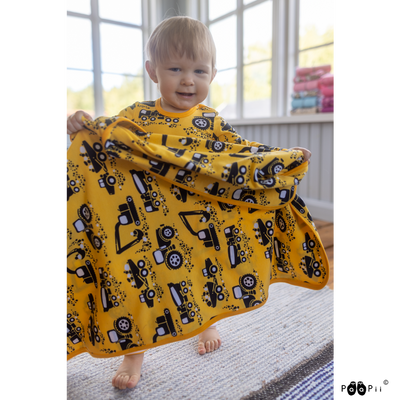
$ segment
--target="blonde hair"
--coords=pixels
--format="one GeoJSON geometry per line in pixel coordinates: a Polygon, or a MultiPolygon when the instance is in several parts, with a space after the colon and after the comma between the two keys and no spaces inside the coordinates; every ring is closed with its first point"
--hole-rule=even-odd
{"type": "Polygon", "coordinates": [[[196,61],[199,57],[205,56],[211,59],[212,68],[215,69],[216,59],[216,48],[211,34],[209,30],[204,24],[197,20],[183,16],[177,16],[165,20],[160,23],[151,34],[146,46],[146,54],[151,63],[155,66],[174,55],[181,57],[185,56],[196,61]]]}

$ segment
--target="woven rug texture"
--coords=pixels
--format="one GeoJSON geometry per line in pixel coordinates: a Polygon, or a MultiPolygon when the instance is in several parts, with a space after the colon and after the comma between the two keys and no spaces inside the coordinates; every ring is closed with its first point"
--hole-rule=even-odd
{"type": "Polygon", "coordinates": [[[222,347],[216,351],[202,356],[197,354],[197,337],[151,349],[146,352],[140,381],[135,389],[118,390],[111,386],[111,380],[123,358],[96,359],[86,353],[77,356],[68,362],[67,398],[71,400],[135,399],[140,400],[185,399],[189,400],[218,399],[230,400],[275,398],[284,399],[333,399],[333,362],[326,349],[332,352],[333,334],[333,291],[326,287],[319,291],[315,291],[282,283],[276,283],[269,287],[269,298],[266,305],[256,310],[220,321],[217,326],[222,338],[222,347]],[[299,367],[317,365],[314,361],[322,358],[327,363],[316,370],[308,369],[307,375],[298,382],[286,378],[294,371],[300,371],[299,367]],[[267,388],[273,388],[279,381],[280,389],[277,395],[266,395],[263,391],[267,388]]]}

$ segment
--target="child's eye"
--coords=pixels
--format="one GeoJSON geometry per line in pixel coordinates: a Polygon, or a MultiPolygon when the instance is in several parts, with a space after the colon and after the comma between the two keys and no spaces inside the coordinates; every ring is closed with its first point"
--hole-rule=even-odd
{"type": "Polygon", "coordinates": [[[195,70],[195,73],[200,74],[202,74],[206,72],[203,70],[195,70]]]}
{"type": "Polygon", "coordinates": [[[170,68],[170,71],[177,72],[181,71],[180,70],[180,68],[170,68]]]}

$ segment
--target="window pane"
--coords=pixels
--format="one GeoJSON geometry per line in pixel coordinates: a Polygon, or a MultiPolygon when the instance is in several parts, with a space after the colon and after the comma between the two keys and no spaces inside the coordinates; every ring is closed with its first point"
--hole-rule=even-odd
{"type": "Polygon", "coordinates": [[[210,25],[210,30],[212,34],[217,50],[217,59],[216,65],[217,69],[221,70],[233,67],[236,67],[237,63],[237,44],[236,46],[237,40],[236,33],[237,29],[236,22],[236,16],[232,16],[214,24],[210,25]]]}
{"type": "Polygon", "coordinates": [[[67,115],[71,114],[78,110],[84,110],[90,114],[94,117],[95,111],[94,103],[93,80],[93,72],[67,70],[67,115]]]}
{"type": "Polygon", "coordinates": [[[129,77],[121,75],[102,74],[103,94],[105,115],[110,116],[118,114],[123,109],[137,101],[144,101],[143,82],[143,77],[129,77]]]}
{"type": "Polygon", "coordinates": [[[67,67],[71,68],[92,69],[92,46],[91,23],[89,19],[71,17],[67,17],[67,67]]]}
{"type": "Polygon", "coordinates": [[[330,73],[334,74],[334,47],[333,45],[334,44],[322,47],[305,51],[299,53],[299,67],[309,67],[318,66],[326,64],[331,64],[331,69],[330,73]]]}
{"type": "Polygon", "coordinates": [[[244,63],[248,63],[272,58],[272,1],[269,1],[250,8],[244,11],[244,63]]]}
{"type": "Polygon", "coordinates": [[[209,0],[209,19],[212,20],[221,16],[227,13],[236,9],[237,0],[209,0]]]}
{"type": "Polygon", "coordinates": [[[211,101],[211,107],[215,108],[224,118],[229,119],[236,118],[236,94],[237,90],[236,81],[236,69],[222,72],[218,72],[214,80],[211,85],[210,93],[211,101]]]}
{"type": "Polygon", "coordinates": [[[256,0],[243,0],[243,4],[246,5],[253,2],[254,1],[256,0]]]}
{"type": "Polygon", "coordinates": [[[334,0],[300,0],[300,11],[299,34],[299,50],[327,43],[333,42],[334,10],[334,0]]]}
{"type": "Polygon", "coordinates": [[[141,0],[99,0],[99,14],[101,18],[114,20],[124,22],[140,25],[142,24],[141,7],[141,0]]]}
{"type": "Polygon", "coordinates": [[[139,74],[143,70],[142,39],[142,30],[104,23],[101,23],[100,26],[101,48],[101,64],[103,72],[111,72],[123,74],[139,74]]]}
{"type": "Polygon", "coordinates": [[[257,117],[270,117],[271,113],[271,61],[245,66],[243,71],[244,77],[244,118],[257,117]]]}
{"type": "Polygon", "coordinates": [[[67,0],[67,10],[70,11],[86,14],[91,14],[91,9],[90,0],[67,0]]]}

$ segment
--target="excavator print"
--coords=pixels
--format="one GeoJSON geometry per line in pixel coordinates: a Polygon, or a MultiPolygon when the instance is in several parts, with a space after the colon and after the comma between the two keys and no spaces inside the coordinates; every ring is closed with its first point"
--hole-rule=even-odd
{"type": "Polygon", "coordinates": [[[218,251],[220,250],[220,246],[215,227],[213,223],[209,223],[207,228],[202,229],[197,232],[193,229],[192,225],[189,222],[187,217],[192,216],[201,216],[200,220],[195,223],[196,227],[200,223],[206,223],[210,220],[211,216],[209,212],[201,210],[195,210],[193,211],[180,212],[179,215],[183,223],[192,235],[197,237],[198,239],[202,241],[205,247],[214,247],[214,249],[218,251]]]}

